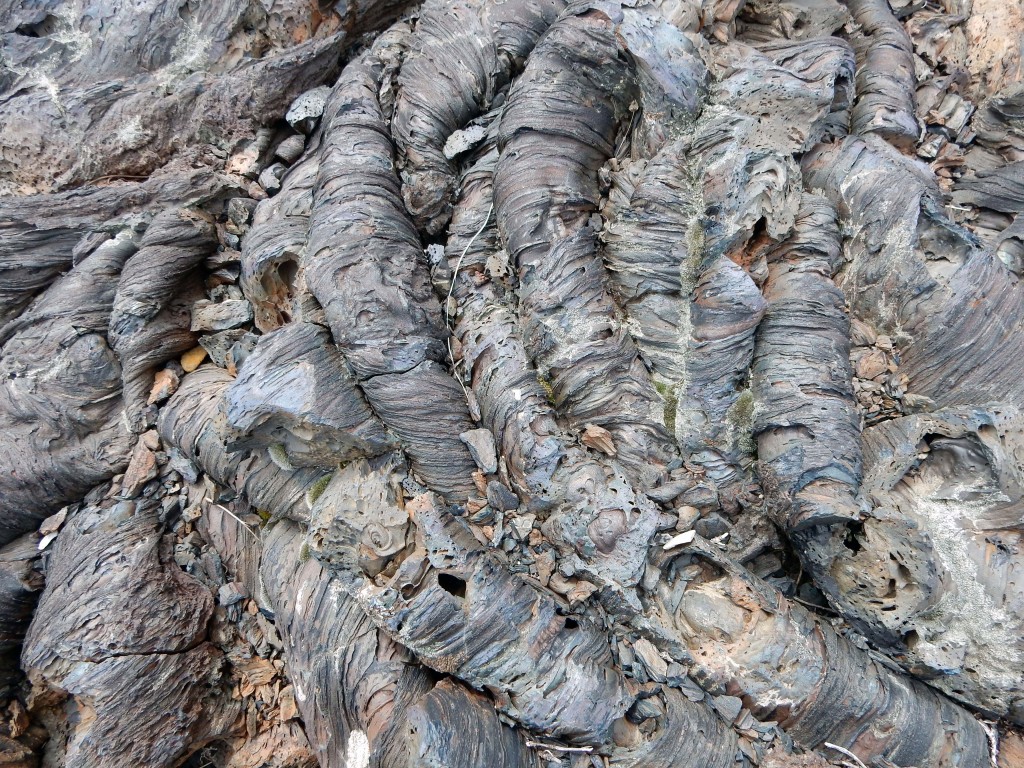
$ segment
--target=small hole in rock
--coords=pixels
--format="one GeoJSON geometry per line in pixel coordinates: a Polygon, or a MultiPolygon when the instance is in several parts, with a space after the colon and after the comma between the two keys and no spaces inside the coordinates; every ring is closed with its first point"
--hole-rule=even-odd
{"type": "Polygon", "coordinates": [[[294,261],[288,260],[280,264],[278,271],[282,283],[289,288],[293,286],[298,273],[298,266],[294,261]]]}
{"type": "Polygon", "coordinates": [[[28,23],[17,26],[14,31],[19,36],[34,38],[41,38],[49,36],[57,31],[59,23],[57,17],[47,14],[42,21],[35,23],[28,23]]]}
{"type": "Polygon", "coordinates": [[[860,552],[863,548],[859,540],[859,536],[863,534],[864,530],[863,524],[858,522],[852,522],[848,524],[846,535],[843,542],[845,547],[855,553],[860,552]]]}
{"type": "Polygon", "coordinates": [[[448,574],[438,574],[438,585],[447,592],[461,599],[466,598],[466,582],[458,577],[448,574]]]}

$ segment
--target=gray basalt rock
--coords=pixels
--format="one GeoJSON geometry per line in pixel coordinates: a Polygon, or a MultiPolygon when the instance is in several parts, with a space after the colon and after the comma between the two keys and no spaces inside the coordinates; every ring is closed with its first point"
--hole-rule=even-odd
{"type": "Polygon", "coordinates": [[[973,768],[1014,761],[1009,725],[1024,723],[1022,551],[1024,340],[1024,67],[1024,11],[996,0],[936,5],[913,0],[469,0],[203,3],[156,0],[0,0],[0,752],[19,765],[312,768],[542,768],[738,768],[839,762],[883,768],[973,768]]]}

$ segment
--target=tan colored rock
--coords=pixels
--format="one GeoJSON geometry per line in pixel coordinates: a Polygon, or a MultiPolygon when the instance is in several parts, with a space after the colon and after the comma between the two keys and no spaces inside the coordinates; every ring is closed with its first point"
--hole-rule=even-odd
{"type": "Polygon", "coordinates": [[[187,374],[193,371],[203,362],[207,355],[207,351],[203,348],[198,346],[183,354],[180,360],[182,367],[187,374]]]}

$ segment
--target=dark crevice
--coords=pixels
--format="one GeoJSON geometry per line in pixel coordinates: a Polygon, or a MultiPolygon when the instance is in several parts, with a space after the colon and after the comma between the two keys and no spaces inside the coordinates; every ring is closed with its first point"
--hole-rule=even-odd
{"type": "Polygon", "coordinates": [[[466,581],[450,574],[442,573],[438,575],[438,585],[447,592],[460,599],[465,599],[467,586],[466,581]]]}

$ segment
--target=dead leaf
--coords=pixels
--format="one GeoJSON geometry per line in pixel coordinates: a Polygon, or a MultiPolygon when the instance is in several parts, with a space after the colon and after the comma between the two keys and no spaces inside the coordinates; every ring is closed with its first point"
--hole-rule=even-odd
{"type": "Polygon", "coordinates": [[[291,684],[281,690],[279,699],[280,717],[281,721],[287,721],[298,717],[298,712],[294,694],[294,689],[291,684]]]}
{"type": "Polygon", "coordinates": [[[581,442],[588,447],[604,452],[607,456],[616,456],[616,450],[611,434],[606,428],[591,424],[587,424],[581,438],[581,442]]]}

